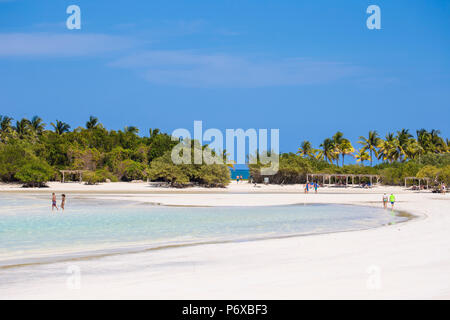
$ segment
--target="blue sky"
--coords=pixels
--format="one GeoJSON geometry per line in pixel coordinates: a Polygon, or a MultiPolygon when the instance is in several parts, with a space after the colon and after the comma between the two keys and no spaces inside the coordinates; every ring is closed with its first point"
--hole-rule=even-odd
{"type": "Polygon", "coordinates": [[[194,1],[160,0],[147,1],[59,0],[0,0],[0,113],[18,118],[39,115],[48,123],[57,119],[67,121],[74,128],[85,123],[90,114],[96,115],[107,128],[119,129],[129,125],[137,125],[143,134],[156,126],[169,133],[178,127],[193,130],[193,120],[203,120],[205,128],[280,128],[280,151],[296,151],[301,141],[307,139],[317,146],[325,138],[340,130],[354,142],[373,128],[382,134],[404,128],[414,131],[419,128],[440,129],[444,136],[449,137],[450,65],[450,1],[362,1],[358,0],[334,1],[198,0],[194,1]],[[82,30],[68,30],[65,25],[67,5],[80,5],[82,17],[82,30]],[[371,3],[381,7],[381,30],[368,30],[366,26],[366,9],[371,3]]]}

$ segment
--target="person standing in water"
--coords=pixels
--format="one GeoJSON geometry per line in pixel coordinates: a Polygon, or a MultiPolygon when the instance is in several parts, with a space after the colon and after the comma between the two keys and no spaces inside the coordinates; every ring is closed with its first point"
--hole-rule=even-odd
{"type": "Polygon", "coordinates": [[[395,198],[394,194],[391,194],[389,198],[389,200],[391,204],[392,210],[394,207],[395,202],[395,198]]]}
{"type": "Polygon", "coordinates": [[[52,211],[54,211],[55,207],[57,211],[58,209],[56,201],[56,194],[54,193],[52,193],[52,211]]]}
{"type": "Polygon", "coordinates": [[[385,193],[384,192],[383,199],[383,204],[385,210],[387,208],[388,198],[387,194],[385,193]]]}
{"type": "Polygon", "coordinates": [[[65,194],[62,194],[62,198],[60,207],[64,212],[65,206],[66,197],[65,194]]]}

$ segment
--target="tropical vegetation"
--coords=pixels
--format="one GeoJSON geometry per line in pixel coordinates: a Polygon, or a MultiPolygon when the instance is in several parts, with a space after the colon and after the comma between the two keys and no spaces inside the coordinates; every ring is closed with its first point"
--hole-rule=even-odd
{"type": "MultiPolygon", "coordinates": [[[[338,132],[331,137],[325,138],[318,148],[314,148],[311,142],[306,140],[301,143],[297,153],[285,153],[280,155],[279,170],[277,174],[270,178],[271,183],[296,183],[305,181],[307,173],[365,174],[380,175],[382,183],[394,185],[402,185],[406,177],[428,178],[433,184],[445,183],[450,185],[450,148],[449,139],[442,138],[439,130],[428,131],[424,129],[417,130],[415,136],[407,129],[403,129],[395,133],[389,132],[382,139],[377,131],[369,131],[367,136],[361,136],[357,142],[360,148],[355,148],[349,139],[345,138],[343,132],[338,132]],[[356,164],[345,164],[345,157],[352,157],[356,160],[356,164]]],[[[250,165],[251,174],[256,182],[262,182],[264,177],[259,172],[263,166],[260,162],[250,165]]]]}
{"type": "MultiPolygon", "coordinates": [[[[106,130],[97,117],[91,116],[86,123],[85,127],[78,127],[72,130],[68,123],[58,120],[50,123],[50,130],[46,130],[46,125],[40,117],[36,116],[29,120],[24,118],[16,121],[10,117],[0,115],[0,182],[19,182],[27,186],[44,186],[46,181],[57,181],[61,179],[60,170],[83,170],[83,181],[92,184],[108,181],[128,181],[145,179],[164,182],[176,186],[185,186],[191,184],[196,184],[206,186],[226,186],[230,180],[229,168],[223,164],[179,165],[174,164],[168,158],[172,149],[179,141],[174,141],[170,135],[163,133],[158,129],[150,129],[147,136],[138,136],[139,130],[136,126],[128,126],[121,130],[106,130]]],[[[66,180],[78,178],[65,175],[66,180]]]]}
{"type": "MultiPolygon", "coordinates": [[[[60,120],[49,123],[50,131],[41,117],[35,116],[30,120],[25,118],[18,120],[0,114],[0,182],[19,182],[27,186],[44,186],[47,181],[57,181],[61,179],[60,170],[83,170],[84,180],[88,183],[95,184],[107,181],[120,181],[147,180],[158,181],[181,187],[193,184],[212,187],[228,185],[230,178],[229,165],[221,164],[176,164],[171,161],[171,151],[180,142],[158,129],[150,129],[147,135],[139,135],[139,128],[130,125],[121,130],[108,130],[100,123],[98,118],[91,116],[83,127],[72,128],[70,124],[60,120]]],[[[284,153],[280,155],[279,171],[270,178],[271,182],[283,184],[304,182],[307,173],[375,174],[381,176],[383,184],[403,185],[405,177],[414,177],[427,178],[434,183],[444,182],[450,185],[450,150],[449,139],[444,139],[439,130],[418,129],[413,136],[406,128],[395,132],[389,132],[382,137],[377,131],[369,131],[367,135],[359,137],[356,146],[340,131],[331,137],[325,138],[316,149],[312,143],[306,140],[301,143],[297,153],[284,153]],[[345,160],[353,157],[357,164],[347,164],[345,160]]],[[[256,182],[264,180],[259,170],[264,166],[259,162],[250,165],[251,175],[256,182]]],[[[226,161],[226,151],[221,156],[226,161]]],[[[214,150],[208,150],[215,157],[214,150]]],[[[193,155],[194,147],[190,149],[193,155]]],[[[69,174],[66,179],[72,179],[69,174]]]]}

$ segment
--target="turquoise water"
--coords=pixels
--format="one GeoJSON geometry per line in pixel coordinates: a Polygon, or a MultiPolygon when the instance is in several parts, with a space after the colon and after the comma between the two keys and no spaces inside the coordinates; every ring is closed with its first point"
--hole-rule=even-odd
{"type": "Polygon", "coordinates": [[[231,169],[230,167],[231,179],[235,180],[238,175],[243,177],[243,179],[249,179],[250,174],[249,169],[231,169]]]}
{"type": "Polygon", "coordinates": [[[391,212],[376,208],[340,205],[302,205],[267,207],[164,207],[132,202],[102,201],[72,197],[67,200],[66,212],[51,212],[48,199],[41,196],[0,196],[0,265],[8,265],[7,261],[66,253],[91,252],[97,250],[128,250],[132,248],[155,248],[170,245],[179,245],[215,241],[237,241],[263,238],[310,234],[371,228],[391,223],[402,222],[405,218],[394,216],[391,212]]]}

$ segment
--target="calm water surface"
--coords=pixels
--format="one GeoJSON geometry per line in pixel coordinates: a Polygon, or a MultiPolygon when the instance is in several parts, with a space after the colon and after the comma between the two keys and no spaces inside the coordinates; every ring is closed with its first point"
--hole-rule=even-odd
{"type": "Polygon", "coordinates": [[[25,259],[52,255],[114,250],[129,250],[139,248],[155,248],[170,245],[180,245],[213,241],[237,241],[263,238],[365,229],[406,220],[406,218],[395,216],[392,212],[376,208],[340,205],[305,205],[262,207],[165,207],[139,203],[112,201],[96,201],[74,196],[68,199],[65,212],[51,212],[49,197],[33,196],[0,195],[0,266],[8,265],[13,259],[25,259]]]}

